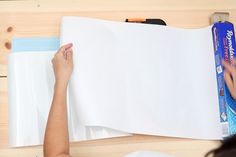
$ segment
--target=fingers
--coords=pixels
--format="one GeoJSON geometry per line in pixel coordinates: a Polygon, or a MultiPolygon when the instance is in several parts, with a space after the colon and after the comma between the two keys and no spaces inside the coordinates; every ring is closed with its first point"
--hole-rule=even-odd
{"type": "Polygon", "coordinates": [[[236,58],[233,58],[232,62],[234,67],[236,66],[236,58]]]}
{"type": "Polygon", "coordinates": [[[234,84],[230,74],[229,72],[225,71],[224,76],[225,81],[228,88],[232,97],[235,99],[236,99],[235,84],[234,84]]]}
{"type": "Polygon", "coordinates": [[[64,45],[60,47],[60,48],[56,54],[57,54],[66,55],[64,54],[66,50],[67,51],[71,49],[73,45],[74,44],[71,43],[64,45]]]}
{"type": "Polygon", "coordinates": [[[236,63],[236,61],[234,58],[232,61],[232,64],[227,63],[229,62],[222,61],[222,64],[224,67],[225,68],[224,75],[225,82],[230,92],[232,97],[235,99],[236,99],[236,65],[235,67],[236,63]]]}
{"type": "Polygon", "coordinates": [[[227,71],[225,71],[224,74],[224,78],[227,86],[230,91],[230,93],[232,93],[234,88],[234,84],[230,73],[227,71]]]}
{"type": "Polygon", "coordinates": [[[233,66],[232,66],[227,62],[223,60],[222,63],[223,67],[224,65],[225,70],[226,70],[232,74],[236,71],[235,70],[233,66]]]}
{"type": "Polygon", "coordinates": [[[73,45],[74,44],[71,43],[67,44],[61,47],[60,48],[57,52],[54,57],[58,55],[59,56],[64,56],[64,59],[67,59],[67,53],[72,51],[72,47],[73,45]]]}
{"type": "Polygon", "coordinates": [[[64,51],[70,48],[72,48],[73,44],[71,43],[68,44],[61,46],[62,47],[58,50],[60,51],[64,51]]]}
{"type": "Polygon", "coordinates": [[[236,83],[236,67],[231,65],[227,62],[223,61],[222,64],[224,67],[226,72],[227,70],[230,74],[234,82],[235,85],[236,83]]]}
{"type": "Polygon", "coordinates": [[[73,51],[71,50],[72,51],[68,51],[66,54],[66,59],[69,61],[71,61],[73,56],[73,51]]]}

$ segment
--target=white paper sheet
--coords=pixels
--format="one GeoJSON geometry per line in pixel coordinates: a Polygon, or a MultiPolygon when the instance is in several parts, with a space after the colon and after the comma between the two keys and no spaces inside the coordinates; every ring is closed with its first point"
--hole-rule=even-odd
{"type": "Polygon", "coordinates": [[[8,69],[9,101],[9,140],[10,146],[15,146],[34,145],[42,143],[48,114],[52,97],[53,92],[53,88],[54,78],[51,63],[51,59],[54,53],[50,52],[40,53],[39,51],[37,55],[30,52],[14,53],[9,55],[8,65],[8,69]]]}
{"type": "MultiPolygon", "coordinates": [[[[54,84],[54,76],[51,61],[53,57],[55,52],[51,51],[40,51],[32,52],[27,52],[11,53],[9,56],[8,65],[9,99],[9,143],[11,147],[27,146],[34,145],[39,145],[43,143],[44,136],[48,115],[50,108],[53,94],[54,84]]],[[[68,106],[68,120],[70,136],[70,141],[77,141],[120,136],[129,135],[129,134],[102,127],[96,126],[91,127],[82,125],[75,119],[73,119],[73,114],[71,114],[71,109],[69,104],[68,106]],[[73,124],[80,129],[75,131],[73,124]]]]}
{"type": "Polygon", "coordinates": [[[101,126],[131,133],[180,137],[202,139],[221,139],[215,70],[211,27],[199,29],[181,29],[177,28],[153,25],[147,25],[105,21],[76,17],[64,17],[62,21],[61,36],[61,44],[72,42],[74,51],[74,70],[71,78],[70,89],[70,97],[71,105],[74,107],[75,117],[80,123],[86,126],[101,126]]]}

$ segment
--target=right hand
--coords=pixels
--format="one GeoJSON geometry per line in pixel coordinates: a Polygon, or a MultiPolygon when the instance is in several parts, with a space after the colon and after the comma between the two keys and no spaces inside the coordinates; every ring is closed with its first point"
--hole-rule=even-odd
{"type": "Polygon", "coordinates": [[[224,74],[224,78],[227,86],[229,90],[232,97],[236,100],[236,60],[234,57],[232,61],[233,63],[231,66],[228,62],[222,61],[222,64],[225,69],[224,74]]]}

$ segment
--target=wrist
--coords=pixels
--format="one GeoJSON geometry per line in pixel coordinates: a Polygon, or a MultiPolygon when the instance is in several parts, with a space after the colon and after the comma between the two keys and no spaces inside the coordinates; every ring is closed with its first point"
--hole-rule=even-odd
{"type": "Polygon", "coordinates": [[[56,81],[54,87],[55,91],[64,91],[64,93],[67,89],[67,83],[59,82],[61,81],[56,81]]]}

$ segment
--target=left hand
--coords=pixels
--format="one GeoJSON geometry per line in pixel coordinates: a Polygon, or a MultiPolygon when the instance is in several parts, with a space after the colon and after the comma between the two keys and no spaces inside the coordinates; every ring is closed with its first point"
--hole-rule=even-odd
{"type": "Polygon", "coordinates": [[[57,52],[52,60],[54,72],[56,82],[55,85],[57,85],[61,87],[66,88],[70,78],[73,68],[73,53],[72,46],[73,46],[70,42],[70,44],[65,45],[60,48],[57,52]]]}

